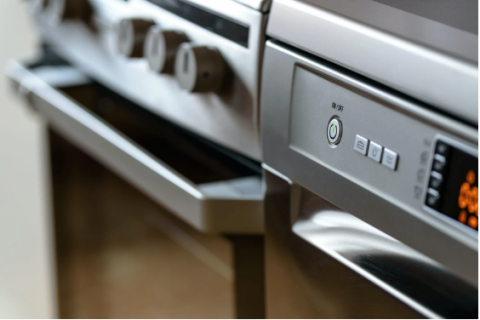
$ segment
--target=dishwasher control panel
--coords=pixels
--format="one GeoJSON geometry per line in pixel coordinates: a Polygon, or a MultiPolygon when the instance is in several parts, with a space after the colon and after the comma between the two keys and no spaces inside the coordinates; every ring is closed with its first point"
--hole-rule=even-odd
{"type": "MultiPolygon", "coordinates": [[[[474,204],[478,202],[477,164],[478,152],[471,138],[460,135],[464,132],[470,134],[476,130],[450,119],[451,127],[441,125],[443,117],[427,111],[424,106],[404,100],[395,100],[386,95],[374,97],[372,88],[355,88],[349,84],[332,80],[328,71],[314,71],[297,63],[292,80],[288,127],[288,144],[291,151],[312,160],[316,163],[380,197],[384,197],[408,210],[414,211],[427,222],[441,225],[452,232],[475,233],[478,228],[477,208],[474,204]]],[[[355,193],[349,193],[339,184],[338,195],[344,194],[357,203],[364,200],[355,193]]],[[[323,173],[319,178],[326,179],[323,173]]]]}

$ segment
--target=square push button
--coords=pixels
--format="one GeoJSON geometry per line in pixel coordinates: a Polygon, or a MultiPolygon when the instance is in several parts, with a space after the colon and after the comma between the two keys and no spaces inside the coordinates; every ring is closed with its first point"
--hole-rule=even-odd
{"type": "Polygon", "coordinates": [[[359,135],[356,135],[354,147],[354,150],[362,154],[362,155],[366,155],[367,153],[369,140],[359,135]]]}
{"type": "Polygon", "coordinates": [[[440,173],[443,173],[446,166],[446,158],[443,156],[439,154],[436,154],[434,155],[433,170],[438,172],[440,173]]]}
{"type": "Polygon", "coordinates": [[[428,188],[426,200],[426,205],[436,210],[439,208],[440,196],[440,195],[437,190],[429,189],[428,188]]]}
{"type": "Polygon", "coordinates": [[[389,149],[385,148],[384,151],[382,160],[382,164],[391,169],[395,171],[396,169],[397,164],[398,160],[398,154],[389,149]]]}
{"type": "Polygon", "coordinates": [[[440,173],[433,171],[432,170],[429,182],[429,187],[435,190],[439,190],[441,187],[443,181],[443,177],[440,173]]]}
{"type": "Polygon", "coordinates": [[[376,143],[372,142],[370,142],[368,152],[368,157],[372,159],[377,162],[380,162],[382,155],[382,151],[383,147],[380,145],[376,143]]]}
{"type": "Polygon", "coordinates": [[[450,146],[449,146],[445,143],[441,141],[437,141],[436,147],[435,149],[435,153],[438,154],[443,155],[441,156],[447,157],[449,153],[450,149],[450,146]]]}

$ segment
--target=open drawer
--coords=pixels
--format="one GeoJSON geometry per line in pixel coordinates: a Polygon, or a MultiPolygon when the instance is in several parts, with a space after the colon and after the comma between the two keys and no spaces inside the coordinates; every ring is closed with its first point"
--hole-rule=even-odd
{"type": "Polygon", "coordinates": [[[44,116],[51,127],[67,139],[132,184],[160,204],[201,232],[217,234],[257,234],[263,232],[263,196],[260,172],[258,164],[221,148],[174,125],[161,119],[94,82],[69,65],[52,66],[37,64],[30,68],[12,60],[6,71],[13,82],[17,91],[28,100],[32,107],[44,116]]]}

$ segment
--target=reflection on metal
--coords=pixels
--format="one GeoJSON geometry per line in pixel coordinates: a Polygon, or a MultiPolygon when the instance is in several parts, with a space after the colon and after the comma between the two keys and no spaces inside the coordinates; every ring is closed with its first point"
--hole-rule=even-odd
{"type": "MultiPolygon", "coordinates": [[[[41,112],[52,126],[67,138],[124,178],[198,230],[208,233],[255,234],[263,233],[263,224],[261,180],[257,177],[248,177],[197,185],[155,157],[80,105],[16,62],[12,62],[9,66],[7,73],[18,87],[25,83],[29,84],[27,96],[35,108],[41,112]]],[[[58,76],[65,76],[65,68],[60,68],[58,76]]],[[[52,78],[57,67],[51,67],[49,74],[52,78]]]]}
{"type": "Polygon", "coordinates": [[[478,287],[478,235],[466,232],[461,224],[455,225],[424,211],[423,196],[427,188],[427,178],[421,185],[416,181],[418,169],[426,169],[426,163],[432,160],[435,136],[439,134],[452,137],[459,143],[475,148],[478,138],[477,130],[453,119],[443,116],[374,84],[324,60],[314,58],[279,43],[268,41],[265,51],[262,91],[262,135],[263,161],[269,166],[296,183],[338,206],[362,220],[448,268],[455,275],[474,286],[478,287]],[[362,158],[353,148],[356,135],[360,134],[398,153],[400,160],[394,173],[372,161],[362,158]],[[332,108],[332,103],[340,99],[347,110],[340,115],[345,128],[341,142],[334,151],[325,141],[319,141],[319,137],[324,137],[329,119],[334,115],[340,116],[339,111],[332,108]]]}
{"type": "Polygon", "coordinates": [[[311,317],[344,318],[352,317],[383,318],[397,317],[404,318],[433,317],[462,318],[475,316],[478,312],[477,290],[453,275],[441,265],[302,187],[288,182],[269,171],[264,171],[267,184],[266,204],[267,296],[267,317],[311,317]]]}
{"type": "MultiPolygon", "coordinates": [[[[261,154],[259,142],[258,109],[260,72],[258,72],[263,50],[266,15],[243,4],[232,0],[217,0],[213,1],[191,0],[187,2],[222,17],[229,17],[243,26],[248,26],[248,49],[214,33],[170,13],[148,1],[130,1],[90,0],[96,12],[93,18],[98,32],[93,33],[80,23],[64,23],[55,27],[46,23],[44,14],[39,12],[34,16],[43,41],[54,47],[57,52],[97,81],[114,90],[148,110],[166,119],[221,145],[258,160],[261,154]],[[116,28],[122,18],[145,17],[154,21],[165,30],[178,30],[184,32],[192,42],[217,48],[227,63],[232,74],[229,80],[228,88],[218,93],[188,94],[179,87],[176,78],[151,72],[145,59],[126,60],[117,53],[116,28]]],[[[263,1],[251,1],[260,5],[263,1]]]]}
{"type": "Polygon", "coordinates": [[[340,210],[336,210],[326,207],[326,210],[320,209],[312,215],[309,219],[297,221],[293,226],[293,232],[318,247],[322,248],[326,251],[344,256],[356,255],[356,252],[368,251],[396,253],[395,255],[403,256],[438,265],[431,260],[407,247],[398,241],[377,229],[369,225],[350,214],[340,210]]]}
{"type": "Polygon", "coordinates": [[[267,32],[269,36],[346,67],[379,82],[471,122],[477,123],[478,113],[477,107],[478,95],[477,85],[478,81],[477,59],[478,51],[478,36],[431,20],[371,1],[325,0],[308,1],[276,0],[272,5],[267,32]],[[316,41],[311,41],[314,34],[316,41]]]}

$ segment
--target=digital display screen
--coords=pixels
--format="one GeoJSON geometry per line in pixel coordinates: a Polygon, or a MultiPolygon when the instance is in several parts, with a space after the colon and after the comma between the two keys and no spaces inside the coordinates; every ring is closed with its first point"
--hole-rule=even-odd
{"type": "Polygon", "coordinates": [[[460,222],[469,226],[474,229],[478,230],[478,160],[477,158],[458,149],[452,149],[449,161],[449,169],[446,177],[444,194],[443,195],[444,200],[441,207],[441,212],[460,222]]]}
{"type": "Polygon", "coordinates": [[[473,229],[478,230],[478,156],[473,155],[439,140],[436,146],[436,151],[433,162],[426,201],[426,205],[447,216],[473,229]]]}

